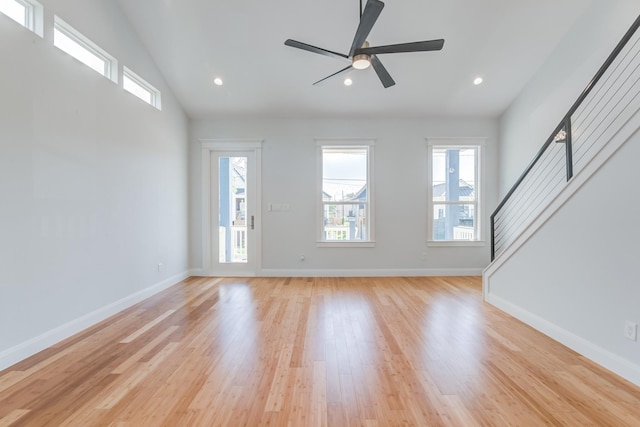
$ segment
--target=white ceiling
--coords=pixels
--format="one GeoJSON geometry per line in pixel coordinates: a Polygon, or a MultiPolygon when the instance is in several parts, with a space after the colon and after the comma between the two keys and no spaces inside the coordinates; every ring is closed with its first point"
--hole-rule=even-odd
{"type": "Polygon", "coordinates": [[[336,79],[323,86],[311,86],[314,82],[343,68],[345,64],[339,60],[284,46],[284,41],[290,38],[337,52],[348,53],[358,22],[359,0],[117,0],[190,117],[244,116],[327,117],[382,117],[468,116],[496,117],[504,111],[553,50],[591,0],[388,0],[368,39],[372,46],[445,38],[443,51],[379,55],[380,59],[397,83],[385,90],[372,69],[351,72],[352,87],[343,86],[342,79],[336,79]],[[485,83],[475,87],[472,82],[477,75],[484,77],[485,83]],[[220,87],[213,85],[213,77],[221,77],[225,83],[220,87]]]}

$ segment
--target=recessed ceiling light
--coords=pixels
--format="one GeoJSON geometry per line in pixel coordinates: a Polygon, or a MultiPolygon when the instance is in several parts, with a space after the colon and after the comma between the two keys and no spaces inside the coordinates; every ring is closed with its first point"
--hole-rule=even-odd
{"type": "Polygon", "coordinates": [[[473,82],[473,84],[477,86],[478,85],[482,84],[483,82],[483,78],[481,77],[476,77],[473,82]]]}
{"type": "Polygon", "coordinates": [[[215,78],[214,80],[214,84],[218,86],[224,85],[223,84],[223,82],[221,78],[215,78]]]}
{"type": "Polygon", "coordinates": [[[351,86],[353,82],[352,79],[348,78],[347,77],[344,81],[344,85],[347,86],[351,86]]]}

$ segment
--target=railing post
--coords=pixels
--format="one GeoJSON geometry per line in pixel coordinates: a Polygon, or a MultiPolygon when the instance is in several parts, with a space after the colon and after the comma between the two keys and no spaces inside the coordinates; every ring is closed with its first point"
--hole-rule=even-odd
{"type": "Polygon", "coordinates": [[[566,165],[567,181],[569,181],[573,176],[572,139],[572,132],[571,115],[567,115],[565,119],[565,126],[564,124],[566,135],[565,145],[566,151],[566,165]]]}
{"type": "Polygon", "coordinates": [[[496,236],[495,235],[495,214],[496,213],[492,214],[490,218],[491,236],[491,261],[493,262],[496,254],[495,241],[496,236]]]}

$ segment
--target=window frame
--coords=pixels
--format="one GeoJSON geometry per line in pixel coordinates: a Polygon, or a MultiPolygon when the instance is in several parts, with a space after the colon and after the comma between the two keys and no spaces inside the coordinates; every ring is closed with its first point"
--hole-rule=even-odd
{"type": "Polygon", "coordinates": [[[123,89],[127,92],[155,108],[161,111],[161,92],[137,74],[124,65],[123,68],[123,76],[122,80],[123,84],[123,89]],[[148,103],[146,100],[141,98],[134,93],[125,88],[126,80],[128,80],[137,85],[150,94],[150,100],[148,103]]]}
{"type": "Polygon", "coordinates": [[[317,227],[317,236],[316,247],[336,248],[357,247],[375,247],[374,212],[374,182],[373,177],[374,153],[375,139],[369,138],[344,138],[336,139],[323,138],[316,139],[317,161],[317,187],[316,191],[317,209],[317,217],[316,221],[317,227]],[[367,202],[368,236],[368,240],[324,240],[324,208],[325,204],[334,204],[353,205],[354,201],[340,202],[325,202],[323,199],[323,154],[325,149],[340,149],[345,150],[354,149],[367,151],[367,202]]]}
{"type": "Polygon", "coordinates": [[[97,73],[117,84],[118,84],[118,62],[115,58],[70,25],[58,16],[54,14],[54,47],[65,53],[97,73]],[[56,45],[55,40],[55,31],[59,32],[73,41],[88,52],[105,62],[103,72],[98,71],[80,59],[56,45]]]}
{"type": "Polygon", "coordinates": [[[42,38],[44,37],[44,27],[43,23],[44,19],[44,10],[42,4],[35,0],[9,0],[23,6],[25,10],[24,23],[16,21],[11,17],[7,15],[6,16],[25,28],[42,38]]]}
{"type": "Polygon", "coordinates": [[[426,138],[427,144],[427,246],[485,246],[484,237],[483,216],[483,201],[484,169],[483,164],[484,152],[486,145],[486,138],[426,138]],[[475,170],[475,201],[433,201],[433,152],[434,148],[459,149],[476,149],[475,170]],[[433,236],[435,215],[435,205],[474,205],[474,233],[476,237],[474,240],[434,240],[433,236]]]}

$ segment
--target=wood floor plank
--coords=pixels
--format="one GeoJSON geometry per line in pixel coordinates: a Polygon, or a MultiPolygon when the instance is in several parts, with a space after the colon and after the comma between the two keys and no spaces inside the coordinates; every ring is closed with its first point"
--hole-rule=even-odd
{"type": "Polygon", "coordinates": [[[29,410],[15,409],[5,416],[0,419],[0,427],[7,427],[13,425],[22,418],[22,417],[30,412],[29,410]]]}
{"type": "Polygon", "coordinates": [[[206,278],[191,278],[0,373],[0,426],[276,426],[546,426],[640,426],[640,389],[482,301],[480,277],[338,278],[206,278]]]}

